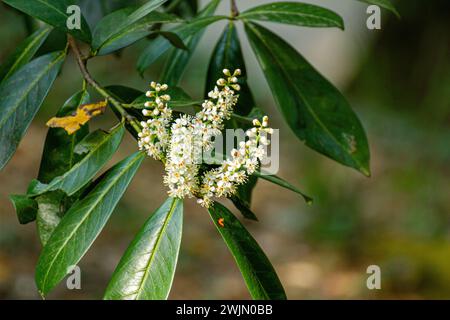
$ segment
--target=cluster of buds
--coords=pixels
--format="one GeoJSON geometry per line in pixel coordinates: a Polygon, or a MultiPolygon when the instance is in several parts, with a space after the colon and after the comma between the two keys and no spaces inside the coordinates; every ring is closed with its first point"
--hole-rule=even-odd
{"type": "Polygon", "coordinates": [[[231,158],[224,161],[220,167],[206,173],[203,178],[199,192],[200,196],[197,201],[200,204],[205,207],[209,207],[213,202],[213,198],[229,197],[236,193],[237,187],[247,181],[248,176],[253,174],[258,168],[259,164],[264,158],[266,154],[265,148],[270,144],[266,134],[273,134],[273,129],[268,127],[268,117],[264,116],[262,123],[256,119],[252,122],[255,127],[246,131],[247,141],[240,142],[239,149],[233,149],[231,152],[231,158]]]}
{"type": "Polygon", "coordinates": [[[218,136],[224,128],[224,121],[230,119],[234,108],[237,104],[240,87],[238,83],[238,77],[242,72],[238,69],[232,73],[227,68],[222,71],[226,77],[218,80],[217,85],[208,95],[209,99],[202,104],[202,110],[194,116],[184,115],[172,122],[172,112],[168,105],[171,97],[163,92],[168,89],[167,85],[163,85],[152,82],[150,87],[154,90],[146,92],[151,101],[146,102],[143,114],[151,119],[141,122],[142,131],[139,135],[139,148],[155,159],[165,161],[165,170],[164,183],[169,189],[168,193],[172,197],[182,198],[187,197],[197,197],[199,202],[202,206],[209,207],[213,202],[213,198],[228,197],[234,194],[238,186],[246,182],[247,178],[256,171],[260,162],[265,155],[265,147],[270,143],[267,139],[267,133],[271,134],[273,130],[268,127],[268,118],[264,116],[262,123],[258,120],[253,120],[254,127],[246,132],[247,142],[241,142],[238,149],[234,149],[231,153],[231,158],[224,161],[219,168],[209,171],[199,178],[201,152],[212,148],[212,138],[218,136]]]}
{"type": "Polygon", "coordinates": [[[168,103],[170,100],[170,96],[166,94],[160,94],[168,89],[168,85],[152,82],[150,86],[152,89],[146,92],[146,96],[152,100],[145,102],[145,109],[142,110],[143,115],[150,118],[149,119],[141,122],[142,130],[139,134],[138,146],[140,150],[144,150],[151,157],[157,160],[162,160],[164,157],[164,153],[168,146],[170,136],[168,128],[172,119],[172,110],[168,107],[168,103]]]}

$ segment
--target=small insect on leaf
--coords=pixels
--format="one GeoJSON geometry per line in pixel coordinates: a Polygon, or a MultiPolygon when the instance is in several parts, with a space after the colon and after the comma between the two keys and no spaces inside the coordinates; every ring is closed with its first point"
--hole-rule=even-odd
{"type": "Polygon", "coordinates": [[[224,223],[224,218],[220,218],[219,220],[218,218],[218,224],[223,228],[225,226],[224,223]]]}
{"type": "Polygon", "coordinates": [[[80,105],[77,109],[72,115],[63,117],[54,117],[49,120],[46,125],[53,128],[62,128],[66,130],[69,135],[74,133],[81,128],[80,127],[86,123],[92,118],[103,113],[105,111],[107,104],[107,99],[96,103],[80,105]]]}

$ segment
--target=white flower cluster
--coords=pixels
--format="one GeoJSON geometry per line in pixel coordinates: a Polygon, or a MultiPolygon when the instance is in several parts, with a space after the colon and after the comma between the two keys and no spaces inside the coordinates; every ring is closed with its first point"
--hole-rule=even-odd
{"type": "Polygon", "coordinates": [[[151,84],[152,91],[147,92],[147,96],[152,99],[145,104],[144,115],[151,119],[141,122],[142,128],[138,142],[140,150],[145,150],[148,155],[156,159],[165,162],[165,172],[164,182],[168,187],[170,196],[179,198],[190,197],[197,197],[199,202],[202,206],[209,207],[215,198],[224,196],[228,197],[234,194],[238,185],[245,183],[248,175],[254,173],[265,154],[264,146],[268,145],[267,133],[272,133],[272,129],[268,128],[268,118],[264,117],[262,123],[255,119],[253,123],[255,127],[247,131],[248,142],[241,142],[239,150],[233,149],[231,159],[225,160],[219,168],[209,171],[199,178],[201,152],[212,148],[212,138],[220,134],[224,127],[224,121],[230,118],[234,107],[237,103],[238,99],[236,92],[240,90],[237,77],[242,73],[238,68],[233,74],[226,68],[223,72],[227,79],[218,79],[217,86],[208,94],[209,98],[202,105],[202,110],[194,116],[184,115],[175,120],[171,126],[172,112],[168,105],[171,97],[166,94],[160,94],[168,89],[167,85],[154,83],[151,84]]]}
{"type": "Polygon", "coordinates": [[[268,117],[264,116],[262,124],[256,118],[253,123],[255,127],[245,132],[248,139],[246,142],[240,142],[239,149],[233,149],[231,152],[231,159],[226,160],[219,168],[209,171],[204,175],[199,194],[202,196],[196,201],[203,206],[208,207],[212,204],[214,198],[225,197],[229,197],[235,194],[237,187],[247,181],[247,177],[256,171],[260,162],[265,157],[265,146],[271,144],[267,138],[267,133],[272,134],[274,129],[268,127],[268,117]]]}
{"type": "Polygon", "coordinates": [[[168,107],[168,103],[170,100],[170,96],[166,94],[160,94],[168,89],[167,84],[162,85],[154,82],[152,82],[150,86],[153,90],[147,91],[146,96],[153,100],[145,102],[145,108],[152,108],[150,109],[143,109],[143,115],[151,118],[146,121],[141,121],[142,131],[137,135],[139,136],[138,145],[140,150],[145,150],[147,154],[157,160],[163,160],[165,150],[167,149],[170,138],[168,128],[172,119],[172,110],[168,107]]]}

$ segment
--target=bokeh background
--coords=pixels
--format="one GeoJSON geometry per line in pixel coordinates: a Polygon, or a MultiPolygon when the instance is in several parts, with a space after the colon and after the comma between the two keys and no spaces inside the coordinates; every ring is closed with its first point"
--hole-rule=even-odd
{"type": "MultiPolygon", "coordinates": [[[[254,193],[253,209],[260,219],[259,223],[244,221],[274,264],[290,299],[313,299],[450,298],[450,1],[395,0],[402,17],[398,18],[383,10],[382,30],[372,32],[366,28],[366,5],[353,0],[307,0],[336,10],[346,21],[346,32],[332,29],[311,29],[271,24],[277,33],[285,37],[346,95],[366,128],[372,152],[372,178],[367,178],[313,152],[300,143],[277,115],[269,89],[245,38],[243,30],[239,29],[254,93],[259,106],[274,119],[274,126],[281,128],[281,168],[279,174],[314,197],[316,203],[310,208],[297,195],[264,182],[259,182],[254,193]],[[366,286],[366,268],[373,264],[380,265],[382,273],[382,289],[370,291],[366,286]]],[[[34,269],[40,249],[34,224],[20,225],[7,195],[25,192],[29,181],[37,175],[46,131],[45,123],[71,94],[80,88],[81,79],[73,60],[69,57],[58,80],[27,133],[13,159],[0,174],[0,299],[39,299],[34,282],[34,269]]],[[[162,203],[166,196],[162,181],[162,165],[148,159],[141,168],[104,230],[80,264],[82,272],[82,289],[70,291],[62,284],[47,298],[60,299],[100,299],[117,263],[133,236],[151,213],[162,203]]],[[[248,299],[249,295],[231,256],[211,222],[208,213],[191,201],[186,201],[183,241],[171,299],[248,299]]],[[[103,85],[122,84],[145,90],[148,81],[158,78],[162,63],[157,64],[141,79],[135,71],[135,61],[146,40],[124,51],[121,55],[96,58],[90,64],[91,71],[103,85]]],[[[202,98],[209,55],[225,23],[219,23],[209,28],[188,67],[181,85],[194,97],[202,98]]],[[[4,60],[28,34],[23,17],[0,3],[0,63],[4,60]]],[[[135,150],[137,144],[128,137],[111,164],[135,150]]],[[[114,123],[114,116],[108,114],[95,120],[97,126],[107,128],[114,123]]],[[[237,0],[240,10],[267,1],[237,0]]],[[[228,15],[230,3],[224,0],[218,12],[228,15]]]]}

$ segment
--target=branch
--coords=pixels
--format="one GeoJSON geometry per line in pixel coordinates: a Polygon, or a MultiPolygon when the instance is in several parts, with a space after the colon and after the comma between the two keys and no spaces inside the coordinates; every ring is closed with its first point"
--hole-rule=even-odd
{"type": "Polygon", "coordinates": [[[78,65],[81,72],[86,82],[90,85],[100,94],[111,103],[112,107],[130,124],[138,134],[141,130],[138,121],[132,116],[128,114],[119,101],[118,101],[113,97],[92,77],[87,68],[87,59],[83,57],[80,51],[74,38],[70,35],[68,35],[68,43],[74,54],[78,65]]]}
{"type": "Polygon", "coordinates": [[[231,2],[231,11],[232,17],[237,17],[239,15],[239,11],[236,3],[236,0],[230,0],[231,2]]]}

